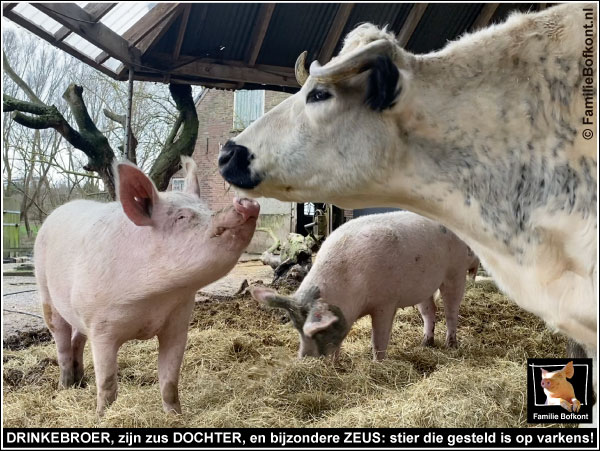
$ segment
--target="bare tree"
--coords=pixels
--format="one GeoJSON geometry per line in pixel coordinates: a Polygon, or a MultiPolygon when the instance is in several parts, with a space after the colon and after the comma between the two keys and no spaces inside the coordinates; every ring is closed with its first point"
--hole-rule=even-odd
{"type": "MultiPolygon", "coordinates": [[[[97,173],[111,197],[115,197],[113,176],[111,172],[112,162],[116,154],[123,158],[122,146],[124,122],[123,117],[127,101],[124,84],[116,82],[86,66],[62,54],[63,59],[69,60],[69,70],[63,72],[61,77],[53,78],[42,70],[27,79],[21,78],[10,64],[10,52],[20,50],[14,42],[12,46],[5,46],[9,55],[4,62],[5,72],[13,82],[13,90],[4,90],[3,111],[11,113],[10,118],[16,123],[38,132],[52,130],[59,139],[59,150],[63,141],[82,152],[87,159],[82,170],[97,173]],[[34,81],[52,79],[41,90],[47,93],[64,89],[61,99],[56,95],[39,96],[34,81]],[[64,87],[65,73],[77,82],[64,87]]],[[[154,95],[161,89],[150,89],[146,83],[137,83],[133,105],[133,135],[142,138],[134,141],[141,158],[136,158],[141,166],[151,166],[150,175],[160,190],[166,189],[170,178],[179,168],[180,154],[192,155],[198,131],[198,120],[193,99],[191,85],[169,84],[170,99],[164,104],[164,97],[154,95]]],[[[73,166],[75,159],[71,153],[66,161],[61,151],[54,152],[47,151],[44,159],[46,166],[56,168],[60,174],[68,174],[67,183],[71,190],[80,185],[80,171],[73,166]]],[[[9,125],[9,134],[14,128],[5,116],[4,123],[9,125]]],[[[28,162],[30,171],[32,162],[43,161],[35,157],[28,162]]],[[[10,167],[6,172],[6,177],[14,177],[10,167]]],[[[10,160],[10,154],[2,155],[5,162],[10,160]]],[[[41,173],[47,187],[47,173],[41,173]]],[[[20,64],[23,71],[28,72],[26,65],[20,64]]],[[[29,152],[34,153],[35,147],[31,144],[29,152]]]]}

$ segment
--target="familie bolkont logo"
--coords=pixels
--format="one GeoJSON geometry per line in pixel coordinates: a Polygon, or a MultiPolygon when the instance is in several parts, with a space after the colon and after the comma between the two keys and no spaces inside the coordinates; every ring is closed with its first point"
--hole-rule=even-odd
{"type": "Polygon", "coordinates": [[[528,394],[528,409],[527,414],[529,423],[592,423],[593,396],[592,381],[592,359],[528,359],[528,394]]]}

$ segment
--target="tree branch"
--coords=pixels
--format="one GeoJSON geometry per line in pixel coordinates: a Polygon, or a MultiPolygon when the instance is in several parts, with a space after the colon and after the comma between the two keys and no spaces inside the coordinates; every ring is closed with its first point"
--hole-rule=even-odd
{"type": "Polygon", "coordinates": [[[3,68],[6,73],[24,92],[30,100],[34,103],[44,105],[44,104],[37,96],[33,91],[14,71],[10,65],[3,50],[3,68]]]}
{"type": "Polygon", "coordinates": [[[82,151],[88,158],[88,162],[84,167],[85,171],[97,172],[102,179],[108,192],[115,198],[114,183],[111,166],[114,158],[114,153],[105,135],[100,132],[92,120],[82,98],[83,88],[72,83],[62,96],[68,104],[75,120],[78,125],[79,131],[74,130],[55,106],[47,106],[19,100],[10,96],[4,96],[3,103],[3,111],[10,112],[14,121],[26,127],[37,130],[42,129],[53,128],[59,133],[74,147],[82,151]],[[29,113],[36,116],[30,116],[22,113],[29,113]]]}
{"type": "Polygon", "coordinates": [[[44,104],[38,104],[25,101],[17,99],[9,95],[5,94],[3,96],[3,112],[19,111],[34,114],[49,114],[52,109],[44,104]]]}
{"type": "Polygon", "coordinates": [[[183,124],[183,127],[178,139],[174,141],[170,140],[172,135],[176,136],[178,130],[181,125],[178,118],[161,152],[157,158],[150,172],[150,177],[154,182],[159,190],[164,191],[168,186],[171,177],[179,168],[181,155],[191,156],[194,150],[195,144],[198,134],[198,130],[199,122],[192,94],[192,89],[190,85],[176,84],[169,84],[170,93],[175,103],[183,124]]]}
{"type": "Polygon", "coordinates": [[[115,113],[111,111],[104,107],[103,111],[104,115],[108,118],[118,123],[124,128],[126,127],[126,116],[115,113]]]}
{"type": "MultiPolygon", "coordinates": [[[[106,108],[102,110],[106,117],[116,122],[122,126],[125,131],[126,136],[126,116],[115,113],[106,108]]],[[[131,139],[131,152],[134,157],[138,144],[138,140],[132,132],[131,139]]],[[[122,155],[124,152],[124,144],[122,144],[118,147],[122,155]]],[[[136,161],[129,159],[135,163],[136,161]]]]}
{"type": "Polygon", "coordinates": [[[47,216],[48,214],[36,203],[34,199],[30,197],[28,193],[27,193],[14,183],[14,181],[9,182],[12,184],[15,189],[23,194],[27,200],[28,200],[38,208],[43,214],[47,216]]]}

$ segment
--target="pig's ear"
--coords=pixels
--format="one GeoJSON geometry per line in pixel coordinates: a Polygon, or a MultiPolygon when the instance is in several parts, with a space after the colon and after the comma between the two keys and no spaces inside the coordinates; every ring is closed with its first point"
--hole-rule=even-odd
{"type": "Polygon", "coordinates": [[[299,304],[295,299],[278,294],[275,290],[269,288],[257,286],[252,286],[250,290],[251,295],[258,301],[262,302],[272,307],[285,309],[289,311],[299,309],[299,304]]]}
{"type": "Polygon", "coordinates": [[[158,199],[158,193],[152,181],[137,167],[129,163],[117,163],[115,172],[116,178],[116,191],[118,194],[118,199],[121,203],[124,211],[128,218],[135,224],[139,226],[149,226],[153,225],[152,214],[153,209],[158,199]]]}
{"type": "Polygon", "coordinates": [[[314,303],[308,315],[303,327],[303,334],[310,338],[318,332],[326,329],[339,320],[338,316],[331,311],[329,304],[320,300],[314,303]]]}
{"type": "Polygon", "coordinates": [[[568,379],[572,378],[574,374],[574,369],[573,362],[571,361],[567,363],[563,369],[565,376],[568,379]]]}
{"type": "Polygon", "coordinates": [[[547,375],[548,371],[542,368],[541,371],[542,377],[545,377],[547,375]]]}
{"type": "Polygon", "coordinates": [[[294,325],[297,329],[301,328],[304,320],[304,316],[302,312],[302,306],[296,299],[278,294],[275,290],[264,287],[254,286],[250,288],[251,295],[258,301],[262,302],[271,307],[283,309],[287,311],[294,325]]]}
{"type": "Polygon", "coordinates": [[[181,155],[181,163],[185,173],[184,192],[200,197],[200,187],[196,173],[197,169],[197,166],[195,162],[190,156],[181,155]]]}

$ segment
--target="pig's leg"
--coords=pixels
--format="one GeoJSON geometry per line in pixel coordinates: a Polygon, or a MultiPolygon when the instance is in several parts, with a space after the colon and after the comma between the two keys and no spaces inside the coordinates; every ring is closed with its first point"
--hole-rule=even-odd
{"type": "Polygon", "coordinates": [[[53,306],[51,302],[51,298],[41,270],[38,274],[38,283],[42,309],[45,323],[52,334],[56,344],[57,350],[57,355],[60,371],[59,382],[59,386],[65,388],[72,386],[74,382],[74,376],[72,363],[71,342],[71,326],[58,312],[53,306]]]}
{"type": "Polygon", "coordinates": [[[92,334],[90,338],[97,388],[97,407],[96,411],[98,416],[103,416],[105,409],[117,398],[117,355],[119,344],[105,336],[96,337],[92,334]]]}
{"type": "Polygon", "coordinates": [[[81,384],[83,379],[84,371],[83,354],[86,341],[87,337],[75,329],[72,336],[71,341],[72,357],[73,361],[74,381],[75,384],[81,384]]]}
{"type": "Polygon", "coordinates": [[[159,380],[164,412],[170,412],[181,413],[181,408],[178,391],[179,372],[182,362],[187,339],[187,335],[190,315],[194,304],[193,299],[180,306],[175,312],[170,315],[169,321],[163,328],[158,335],[159,342],[158,371],[159,380]]]}
{"type": "Polygon", "coordinates": [[[440,286],[440,290],[444,303],[445,316],[447,325],[446,346],[449,347],[457,347],[457,336],[456,338],[459,309],[464,293],[466,279],[463,273],[462,277],[459,277],[455,280],[445,282],[440,286]]]}
{"type": "Polygon", "coordinates": [[[57,354],[60,372],[59,386],[63,388],[68,388],[74,384],[74,376],[71,343],[71,334],[72,330],[71,326],[56,310],[49,302],[49,298],[43,295],[44,290],[42,288],[42,307],[45,321],[54,338],[57,349],[57,354]]]}
{"type": "Polygon", "coordinates": [[[373,356],[374,360],[379,361],[384,360],[386,357],[387,349],[389,342],[395,314],[395,309],[388,309],[384,310],[379,310],[371,313],[372,331],[372,338],[373,356]]]}
{"type": "Polygon", "coordinates": [[[422,317],[424,324],[424,330],[423,328],[424,337],[422,343],[423,346],[434,346],[434,339],[435,319],[436,307],[433,295],[425,301],[416,305],[422,317]]]}

